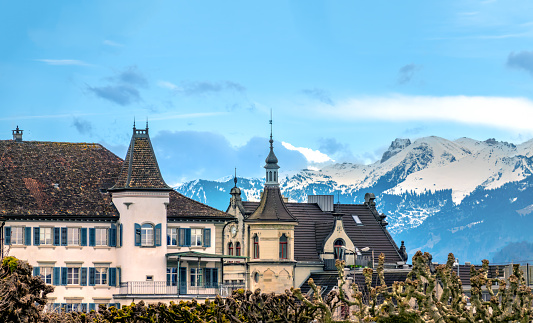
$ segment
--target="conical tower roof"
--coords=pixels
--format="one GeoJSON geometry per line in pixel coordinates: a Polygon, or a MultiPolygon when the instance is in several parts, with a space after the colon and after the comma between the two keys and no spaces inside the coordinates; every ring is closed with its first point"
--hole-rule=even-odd
{"type": "Polygon", "coordinates": [[[148,123],[145,129],[136,129],[134,124],[132,138],[120,174],[116,183],[110,190],[161,190],[173,190],[165,182],[162,177],[151,143],[148,132],[148,123]]]}
{"type": "Polygon", "coordinates": [[[265,186],[263,194],[259,205],[252,215],[248,216],[245,221],[253,222],[258,221],[272,221],[295,222],[299,222],[291,213],[286,206],[281,193],[279,186],[265,186]]]}

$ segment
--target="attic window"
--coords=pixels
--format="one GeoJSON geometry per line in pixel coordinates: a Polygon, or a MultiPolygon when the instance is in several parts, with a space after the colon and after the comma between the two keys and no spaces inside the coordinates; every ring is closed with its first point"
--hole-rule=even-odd
{"type": "Polygon", "coordinates": [[[363,226],[363,224],[358,215],[352,215],[352,217],[357,225],[359,226],[363,226]]]}

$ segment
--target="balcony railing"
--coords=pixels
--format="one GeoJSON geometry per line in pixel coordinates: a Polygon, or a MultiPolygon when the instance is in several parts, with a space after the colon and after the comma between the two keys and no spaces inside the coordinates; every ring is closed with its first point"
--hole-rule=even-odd
{"type": "Polygon", "coordinates": [[[183,285],[170,285],[165,281],[132,281],[128,282],[124,282],[120,283],[119,294],[124,296],[137,295],[163,295],[167,296],[174,295],[178,296],[183,295],[220,295],[225,297],[231,295],[232,291],[237,289],[244,288],[244,284],[226,284],[210,283],[199,286],[194,286],[182,284],[183,285]]]}
{"type": "MultiPolygon", "coordinates": [[[[360,256],[358,255],[355,260],[355,264],[353,264],[357,267],[372,267],[372,258],[367,256],[360,256]]],[[[327,271],[331,271],[336,270],[336,265],[335,267],[336,259],[324,259],[324,270],[327,271]]],[[[349,268],[351,264],[349,263],[344,266],[349,268]]]]}

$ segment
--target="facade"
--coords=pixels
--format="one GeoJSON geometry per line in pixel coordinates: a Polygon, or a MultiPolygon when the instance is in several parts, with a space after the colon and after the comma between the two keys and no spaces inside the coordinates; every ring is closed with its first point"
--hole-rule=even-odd
{"type": "Polygon", "coordinates": [[[224,251],[226,255],[243,255],[249,258],[246,263],[226,264],[224,280],[231,281],[243,281],[250,290],[258,288],[265,292],[281,293],[292,287],[306,289],[308,278],[319,279],[330,282],[330,288],[337,285],[337,275],[335,264],[336,259],[345,260],[346,266],[355,267],[373,266],[381,252],[386,255],[387,271],[391,277],[405,277],[407,270],[406,262],[408,258],[403,243],[399,249],[386,228],[386,216],[376,210],[374,195],[368,192],[365,196],[365,203],[361,205],[351,204],[335,204],[332,195],[308,196],[308,203],[292,203],[282,196],[278,180],[278,160],[274,154],[272,135],[270,141],[270,151],[266,159],[265,184],[260,203],[243,201],[235,178],[235,186],[231,191],[230,204],[226,212],[233,216],[233,220],[225,227],[223,237],[224,251]]]}
{"type": "Polygon", "coordinates": [[[147,127],[143,129],[133,128],[133,135],[124,161],[99,144],[22,141],[22,130],[14,130],[14,140],[0,140],[2,155],[0,162],[0,216],[4,219],[2,252],[29,262],[34,268],[34,275],[40,275],[47,283],[55,286],[55,290],[50,296],[51,307],[69,310],[91,310],[101,304],[113,305],[128,304],[135,300],[164,301],[177,298],[203,297],[228,292],[223,285],[224,261],[241,262],[243,257],[222,257],[222,231],[226,222],[233,218],[227,214],[181,195],[168,186],[163,180],[152,147],[147,127]]]}

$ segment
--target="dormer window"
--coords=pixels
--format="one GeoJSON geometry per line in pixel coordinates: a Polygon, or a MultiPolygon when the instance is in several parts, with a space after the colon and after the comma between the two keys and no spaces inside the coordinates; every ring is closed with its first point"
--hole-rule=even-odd
{"type": "Polygon", "coordinates": [[[345,243],[343,239],[336,239],[334,243],[334,259],[344,260],[345,258],[345,251],[344,249],[345,243]]]}

